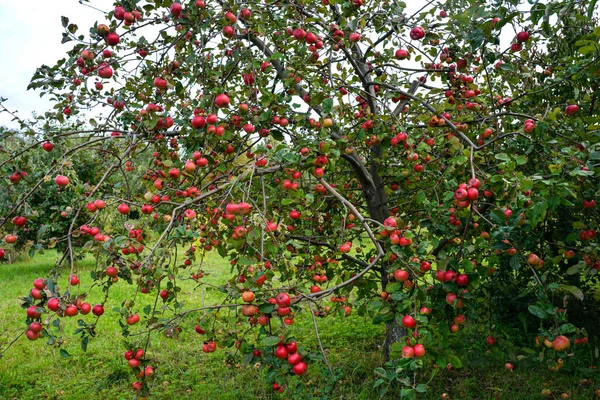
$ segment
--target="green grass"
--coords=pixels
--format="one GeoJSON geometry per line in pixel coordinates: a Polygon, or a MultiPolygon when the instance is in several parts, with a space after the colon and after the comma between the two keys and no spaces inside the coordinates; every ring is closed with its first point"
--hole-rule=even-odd
{"type": "MultiPolygon", "coordinates": [[[[71,355],[66,358],[61,356],[58,348],[46,346],[43,339],[32,342],[22,337],[0,358],[0,399],[96,399],[131,399],[134,395],[130,384],[135,380],[123,357],[125,347],[118,322],[119,317],[112,309],[131,297],[131,287],[122,281],[111,288],[111,296],[97,327],[97,337],[91,340],[86,353],[80,349],[79,338],[72,335],[79,318],[64,318],[66,343],[62,346],[71,355]]],[[[156,370],[152,395],[158,399],[226,399],[289,398],[284,395],[274,395],[261,370],[254,365],[225,365],[227,349],[219,349],[213,355],[201,352],[203,340],[194,330],[198,315],[192,315],[181,324],[182,331],[177,339],[171,339],[160,333],[153,334],[148,353],[156,370]]],[[[473,345],[481,336],[474,327],[463,334],[459,344],[464,346],[463,369],[450,371],[440,370],[430,384],[429,391],[420,398],[439,399],[444,392],[454,399],[541,399],[541,391],[547,388],[558,395],[567,391],[572,399],[592,399],[597,377],[592,370],[552,373],[535,361],[518,362],[514,373],[505,370],[499,361],[473,345]],[[587,386],[579,383],[582,378],[592,379],[594,384],[587,386]]],[[[342,377],[330,398],[361,399],[377,399],[379,394],[372,388],[376,378],[372,371],[382,363],[380,345],[383,341],[383,327],[356,315],[344,319],[334,318],[317,319],[323,345],[334,368],[341,371],[342,377]]],[[[46,276],[55,263],[55,253],[49,252],[11,265],[0,264],[0,349],[25,329],[25,312],[20,306],[19,297],[26,295],[35,278],[46,276]]],[[[306,348],[318,349],[311,319],[304,313],[290,329],[306,348]]],[[[80,263],[81,287],[89,290],[88,303],[97,304],[104,295],[98,287],[90,288],[92,281],[87,271],[94,269],[94,259],[88,258],[80,263]]],[[[218,284],[223,273],[229,271],[229,263],[213,255],[205,261],[206,282],[218,284]]],[[[203,293],[192,280],[183,280],[180,297],[188,308],[201,306],[203,293]]],[[[320,375],[319,368],[310,367],[308,376],[303,380],[308,397],[320,398],[321,388],[328,377],[320,375]]],[[[213,304],[222,299],[222,294],[213,290],[205,290],[205,304],[213,304]]],[[[153,294],[138,295],[136,309],[140,310],[155,299],[153,294]]],[[[388,392],[387,398],[398,398],[399,387],[388,392]]],[[[66,287],[66,277],[59,282],[60,287],[66,287]]],[[[92,314],[82,318],[89,322],[93,321],[92,314]]]]}

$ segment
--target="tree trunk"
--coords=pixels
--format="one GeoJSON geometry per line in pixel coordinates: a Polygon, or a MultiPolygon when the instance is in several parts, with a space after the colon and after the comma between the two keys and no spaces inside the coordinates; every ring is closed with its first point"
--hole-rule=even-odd
{"type": "Polygon", "coordinates": [[[386,331],[385,338],[383,346],[384,358],[384,362],[391,361],[390,357],[391,347],[394,342],[399,342],[404,335],[406,335],[406,329],[394,322],[392,323],[386,324],[386,331]]]}
{"type": "MultiPolygon", "coordinates": [[[[406,329],[398,324],[394,318],[394,321],[390,323],[386,324],[386,328],[385,339],[383,345],[383,350],[384,362],[391,361],[390,357],[391,347],[394,342],[399,342],[404,335],[406,335],[406,329]]],[[[383,291],[389,281],[384,269],[381,279],[382,285],[382,289],[383,291]]]]}

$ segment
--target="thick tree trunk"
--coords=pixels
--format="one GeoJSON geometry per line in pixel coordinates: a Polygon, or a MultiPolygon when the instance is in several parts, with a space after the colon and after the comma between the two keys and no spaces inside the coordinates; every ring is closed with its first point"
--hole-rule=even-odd
{"type": "Polygon", "coordinates": [[[384,358],[384,362],[391,361],[390,357],[391,347],[394,342],[399,342],[404,335],[406,335],[406,330],[402,327],[395,323],[391,323],[386,325],[386,331],[385,338],[383,346],[384,358]]]}
{"type": "MultiPolygon", "coordinates": [[[[383,349],[384,362],[391,361],[390,356],[391,348],[392,344],[401,340],[402,336],[406,335],[406,329],[403,327],[397,324],[395,320],[391,323],[386,324],[386,330],[385,337],[383,345],[383,349]]],[[[389,281],[387,276],[384,272],[381,279],[382,285],[382,290],[384,290],[386,286],[389,281]]]]}

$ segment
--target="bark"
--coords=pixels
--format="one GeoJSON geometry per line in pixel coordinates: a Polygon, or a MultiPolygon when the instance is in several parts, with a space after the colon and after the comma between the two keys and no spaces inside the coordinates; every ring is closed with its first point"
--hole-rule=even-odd
{"type": "MultiPolygon", "coordinates": [[[[391,347],[393,343],[400,341],[402,337],[406,335],[407,333],[406,329],[398,324],[394,321],[391,323],[386,324],[386,330],[385,337],[383,345],[384,362],[391,361],[390,357],[391,347]]],[[[382,282],[382,288],[383,290],[389,281],[387,276],[388,275],[384,273],[381,280],[382,282]]]]}

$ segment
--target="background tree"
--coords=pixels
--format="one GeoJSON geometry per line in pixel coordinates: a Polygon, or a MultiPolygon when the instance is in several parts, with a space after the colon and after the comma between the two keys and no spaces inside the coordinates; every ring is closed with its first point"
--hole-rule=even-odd
{"type": "MultiPolygon", "coordinates": [[[[58,264],[72,277],[64,291],[54,285],[59,269],[37,289],[47,291],[27,298],[29,325],[50,310],[59,316],[85,313],[77,293],[78,254],[92,252],[99,260],[93,276],[108,294],[114,281],[126,278],[136,290],[121,309],[123,333],[134,338],[126,358],[140,380],[132,385],[142,398],[150,393],[152,360],[133,350],[146,348],[155,330],[175,336],[184,318],[198,312],[203,320],[196,330],[207,334],[203,350],[212,353],[220,345],[238,348],[237,356],[260,357],[275,391],[283,391],[288,374],[303,375],[313,360],[328,358],[297,349],[284,332],[297,315],[366,314],[386,327],[385,356],[390,372],[376,384],[384,388],[396,381],[405,386],[402,397],[426,390],[411,374],[425,367],[461,364],[446,340],[468,320],[489,319],[488,345],[494,345],[496,322],[516,312],[521,323],[540,326],[539,342],[547,341],[549,367],[559,369],[572,341],[586,342],[589,332],[575,325],[564,311],[566,305],[575,309],[597,283],[598,166],[598,33],[594,1],[519,4],[510,0],[486,4],[476,1],[427,2],[418,12],[408,15],[403,2],[348,1],[240,3],[199,0],[195,2],[121,2],[84,36],[64,17],[64,42],[75,41],[73,50],[53,67],[39,67],[29,86],[55,96],[55,110],[44,115],[30,131],[64,148],[36,179],[12,182],[32,189],[8,193],[21,201],[4,215],[2,226],[20,234],[23,225],[12,220],[46,179],[77,196],[58,264]],[[230,278],[218,288],[228,296],[223,304],[204,306],[182,304],[178,299],[177,277],[188,273],[202,285],[202,259],[211,250],[230,260],[230,278]],[[66,173],[76,152],[99,164],[87,182],[66,173]],[[136,302],[138,292],[157,298],[141,324],[136,302]],[[86,129],[55,131],[50,121],[85,120],[86,129]],[[248,329],[218,329],[219,324],[230,325],[239,318],[249,319],[248,329]],[[221,309],[229,310],[231,318],[221,319],[221,309]]],[[[6,169],[38,170],[19,153],[6,161],[6,169]]],[[[26,333],[33,340],[40,335],[37,325],[26,333]]],[[[533,345],[533,339],[522,335],[517,340],[533,345]]],[[[53,338],[54,331],[43,328],[43,335],[53,338]]]]}

